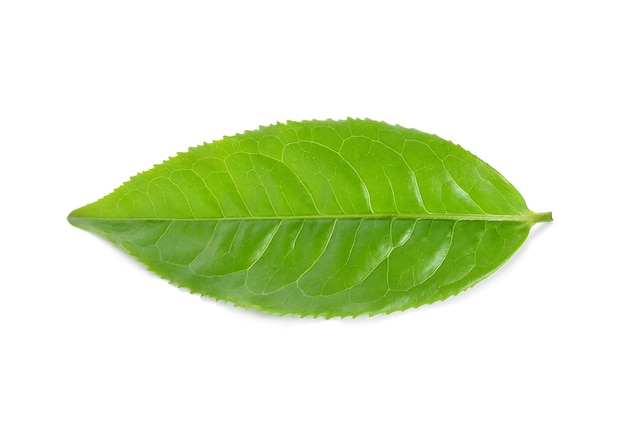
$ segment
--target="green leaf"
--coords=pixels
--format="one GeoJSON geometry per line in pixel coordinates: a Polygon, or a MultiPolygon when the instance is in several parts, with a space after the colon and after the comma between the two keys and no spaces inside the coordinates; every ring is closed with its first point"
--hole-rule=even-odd
{"type": "Polygon", "coordinates": [[[350,119],[343,121],[307,121],[273,125],[193,148],[135,177],[101,200],[73,211],[68,218],[74,226],[99,234],[127,251],[154,272],[191,292],[276,314],[328,317],[388,313],[442,300],[472,286],[499,268],[524,242],[533,223],[553,220],[550,213],[531,213],[518,191],[494,169],[457,145],[433,135],[376,121],[350,119]]]}

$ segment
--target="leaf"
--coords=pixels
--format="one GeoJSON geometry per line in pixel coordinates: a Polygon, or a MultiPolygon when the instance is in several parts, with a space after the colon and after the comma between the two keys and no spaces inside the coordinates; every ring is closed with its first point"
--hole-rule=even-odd
{"type": "Polygon", "coordinates": [[[349,120],[341,121],[312,121],[278,124],[195,147],[135,177],[101,200],[73,211],[68,218],[72,225],[101,235],[127,251],[154,272],[193,293],[276,314],[328,317],[388,313],[442,300],[471,287],[501,266],[524,242],[533,223],[553,220],[550,213],[531,213],[518,191],[494,169],[457,145],[430,134],[370,120],[349,120]]]}

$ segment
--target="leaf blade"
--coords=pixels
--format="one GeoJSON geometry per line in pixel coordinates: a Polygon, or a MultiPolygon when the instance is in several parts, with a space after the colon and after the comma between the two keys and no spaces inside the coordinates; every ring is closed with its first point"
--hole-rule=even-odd
{"type": "Polygon", "coordinates": [[[530,212],[519,192],[496,171],[462,148],[430,134],[372,121],[351,119],[344,121],[293,122],[263,128],[192,149],[136,177],[101,200],[70,213],[73,225],[98,233],[129,252],[156,273],[178,285],[204,295],[273,313],[332,317],[390,312],[444,299],[476,284],[504,263],[524,241],[533,223],[551,219],[550,215],[530,212]]]}

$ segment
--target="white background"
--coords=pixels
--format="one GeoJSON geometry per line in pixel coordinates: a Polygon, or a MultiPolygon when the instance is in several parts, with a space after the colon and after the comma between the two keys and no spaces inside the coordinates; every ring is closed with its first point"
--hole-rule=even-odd
{"type": "Polygon", "coordinates": [[[165,2],[5,1],[0,7],[1,276],[0,287],[0,431],[223,431],[414,430],[437,431],[626,431],[626,298],[624,276],[624,159],[626,107],[626,16],[617,1],[459,2],[387,2],[165,2]],[[533,211],[554,211],[555,223],[534,227],[526,244],[499,272],[469,291],[438,304],[382,317],[326,320],[272,317],[193,296],[163,281],[101,239],[69,226],[65,216],[73,209],[100,198],[133,175],[189,147],[276,121],[349,117],[373,118],[434,133],[460,144],[495,167],[519,189],[533,211]]]}

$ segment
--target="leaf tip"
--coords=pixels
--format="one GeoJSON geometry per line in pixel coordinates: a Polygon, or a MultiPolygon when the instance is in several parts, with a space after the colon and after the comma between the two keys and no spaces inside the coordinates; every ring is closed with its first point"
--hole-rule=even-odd
{"type": "Polygon", "coordinates": [[[77,220],[78,218],[77,213],[79,209],[76,209],[72,211],[67,215],[67,221],[72,225],[77,227],[77,220]]]}
{"type": "Polygon", "coordinates": [[[89,230],[85,213],[85,206],[76,209],[70,212],[67,217],[67,221],[73,226],[77,228],[90,231],[89,230]]]}

